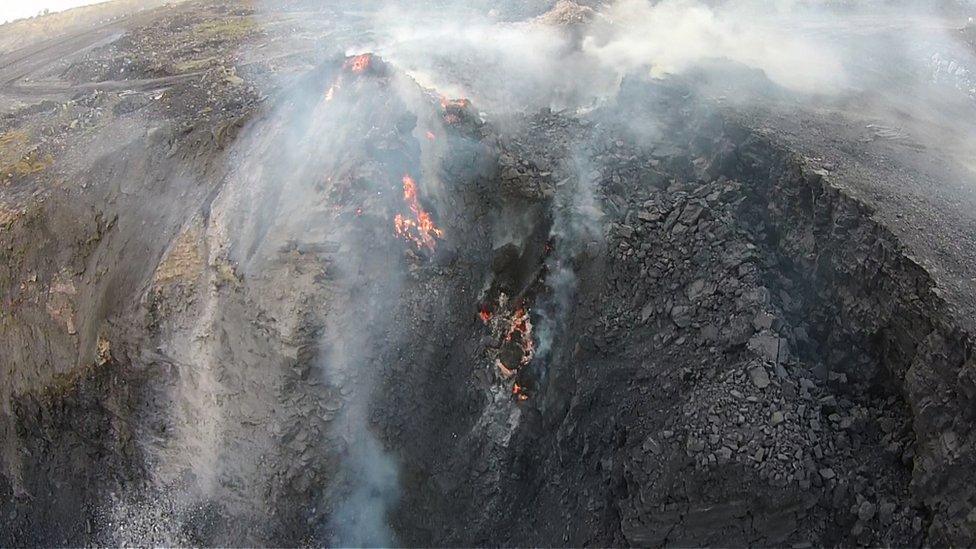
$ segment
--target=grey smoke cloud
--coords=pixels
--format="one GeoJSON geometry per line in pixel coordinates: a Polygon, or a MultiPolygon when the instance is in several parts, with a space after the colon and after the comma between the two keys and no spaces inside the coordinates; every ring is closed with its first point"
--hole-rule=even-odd
{"type": "Polygon", "coordinates": [[[794,31],[795,24],[803,21],[802,16],[784,14],[767,3],[761,6],[751,2],[723,4],[713,8],[694,0],[665,0],[656,4],[644,0],[618,0],[602,11],[603,18],[597,21],[591,34],[584,40],[583,49],[606,66],[614,67],[622,73],[644,72],[655,78],[683,72],[704,60],[722,58],[763,70],[771,80],[785,87],[799,91],[825,93],[838,91],[847,81],[841,54],[834,45],[794,31]]]}
{"type": "MultiPolygon", "coordinates": [[[[352,49],[378,51],[423,84],[449,95],[470,97],[478,107],[497,116],[511,110],[584,108],[614,96],[622,77],[660,78],[683,74],[717,62],[755,69],[757,74],[721,74],[716,86],[739,88],[725,93],[731,101],[759,102],[764,100],[743,92],[743,86],[760,84],[764,78],[805,100],[811,96],[829,99],[856,93],[875,93],[877,101],[897,102],[911,110],[944,103],[946,98],[934,96],[936,80],[976,99],[972,88],[974,64],[971,50],[961,49],[955,31],[967,19],[945,15],[928,2],[907,2],[897,6],[876,3],[850,4],[785,0],[774,1],[706,2],[695,0],[618,0],[597,5],[594,11],[563,0],[549,15],[525,19],[506,15],[524,10],[516,3],[501,3],[489,10],[473,1],[440,5],[401,3],[385,5],[368,19],[368,37],[352,49]],[[565,14],[580,14],[577,21],[565,14]]],[[[952,117],[938,122],[953,123],[952,117]]]]}
{"type": "Polygon", "coordinates": [[[598,174],[583,152],[577,150],[565,167],[568,177],[557,189],[553,201],[553,221],[549,235],[555,246],[552,255],[547,261],[546,286],[550,289],[537,304],[533,312],[537,317],[534,334],[537,339],[536,361],[542,361],[543,372],[548,366],[547,362],[553,359],[554,344],[569,320],[574,305],[579,282],[575,263],[584,253],[591,242],[599,246],[603,240],[603,212],[596,194],[595,187],[598,183],[598,174]]]}
{"type": "Polygon", "coordinates": [[[389,522],[388,513],[399,498],[398,466],[393,457],[382,448],[378,440],[367,430],[360,430],[355,436],[360,437],[352,444],[346,461],[349,475],[357,479],[350,494],[343,497],[332,518],[330,526],[333,536],[330,541],[334,546],[353,547],[387,547],[395,545],[395,535],[389,522]]]}
{"type": "Polygon", "coordinates": [[[369,20],[371,39],[351,47],[350,51],[376,51],[409,73],[423,85],[435,88],[448,95],[470,97],[483,109],[496,113],[515,107],[519,109],[577,107],[613,94],[620,79],[629,74],[642,74],[652,78],[683,73],[707,60],[723,58],[764,71],[775,83],[800,92],[836,93],[848,85],[844,54],[839,45],[798,30],[810,23],[809,17],[823,18],[823,12],[785,9],[782,1],[777,9],[751,2],[709,6],[694,0],[670,0],[654,3],[644,0],[621,0],[603,6],[595,11],[577,7],[577,13],[560,3],[554,16],[515,21],[500,20],[493,11],[471,9],[471,4],[461,3],[433,8],[414,5],[389,4],[369,20]],[[576,21],[562,14],[567,11],[580,14],[576,21]]]}

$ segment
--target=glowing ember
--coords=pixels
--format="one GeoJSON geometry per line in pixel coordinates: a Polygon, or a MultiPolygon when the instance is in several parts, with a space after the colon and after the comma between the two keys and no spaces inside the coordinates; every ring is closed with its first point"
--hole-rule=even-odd
{"type": "MultiPolygon", "coordinates": [[[[356,74],[362,74],[371,66],[372,60],[372,54],[366,53],[349,58],[343,63],[342,70],[356,74]]],[[[332,85],[330,86],[325,95],[325,101],[329,102],[333,100],[337,92],[343,88],[343,75],[339,74],[332,85]]]]}
{"type": "Polygon", "coordinates": [[[492,345],[495,366],[499,376],[511,390],[514,400],[521,402],[531,399],[531,390],[516,380],[524,381],[523,377],[518,377],[523,368],[530,364],[535,354],[535,343],[533,339],[533,327],[529,310],[521,299],[515,302],[519,306],[509,309],[509,297],[504,293],[500,293],[497,298],[497,302],[479,300],[478,314],[483,323],[489,326],[493,334],[502,338],[500,345],[492,345]]]}
{"type": "MultiPolygon", "coordinates": [[[[515,377],[520,369],[528,365],[534,357],[534,343],[532,339],[532,326],[528,311],[525,307],[518,307],[512,314],[509,320],[503,343],[495,360],[495,364],[502,379],[509,380],[515,377]]],[[[519,402],[530,399],[524,386],[515,383],[512,389],[513,394],[519,402]]]]}
{"type": "Polygon", "coordinates": [[[349,59],[344,63],[343,68],[357,74],[363,73],[370,67],[372,60],[372,55],[368,53],[355,56],[349,59]]]}
{"type": "Polygon", "coordinates": [[[441,99],[441,105],[445,110],[450,109],[465,109],[470,106],[470,102],[467,98],[449,99],[443,96],[441,99]]]}
{"type": "Polygon", "coordinates": [[[534,343],[532,337],[532,324],[527,310],[523,307],[519,307],[515,312],[511,321],[509,330],[504,341],[512,341],[516,336],[521,345],[523,353],[520,366],[524,366],[531,362],[534,355],[534,343]]]}
{"type": "Polygon", "coordinates": [[[470,106],[470,101],[464,98],[454,99],[449,99],[443,96],[440,101],[441,105],[445,112],[443,119],[446,124],[451,125],[459,124],[462,120],[462,112],[470,106]]]}
{"type": "Polygon", "coordinates": [[[426,134],[427,139],[432,141],[436,139],[436,137],[434,133],[430,131],[427,131],[426,134]]]}
{"type": "Polygon", "coordinates": [[[479,311],[479,316],[483,323],[487,325],[493,316],[491,311],[489,310],[487,305],[482,305],[479,311]]]}
{"type": "Polygon", "coordinates": [[[517,383],[515,383],[512,389],[512,393],[519,401],[523,401],[528,400],[528,396],[525,392],[523,388],[517,383]]]}
{"type": "Polygon", "coordinates": [[[396,235],[414,243],[418,249],[427,248],[432,251],[436,245],[435,238],[442,238],[444,234],[442,230],[436,227],[428,212],[421,207],[418,200],[416,183],[408,174],[403,177],[404,200],[413,214],[412,219],[399,213],[395,217],[394,222],[396,235]]]}

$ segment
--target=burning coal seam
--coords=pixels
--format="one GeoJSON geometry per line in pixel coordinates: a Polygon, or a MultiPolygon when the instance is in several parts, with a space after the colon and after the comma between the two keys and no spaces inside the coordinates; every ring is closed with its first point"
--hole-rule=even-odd
{"type": "Polygon", "coordinates": [[[443,238],[444,232],[435,225],[429,213],[421,207],[418,197],[417,184],[409,175],[404,175],[403,180],[403,198],[411,213],[411,218],[401,214],[396,214],[394,221],[396,235],[413,243],[419,249],[426,249],[433,251],[436,245],[435,238],[443,238]]]}
{"type": "MultiPolygon", "coordinates": [[[[528,400],[529,395],[525,386],[519,383],[517,375],[521,369],[529,365],[535,356],[535,343],[533,337],[533,327],[528,308],[524,305],[517,305],[509,313],[495,314],[489,305],[483,304],[479,309],[479,317],[501,341],[493,363],[503,382],[512,382],[511,393],[518,402],[528,400]]],[[[498,298],[495,310],[504,311],[508,308],[509,297],[503,293],[498,298]]]]}
{"type": "Polygon", "coordinates": [[[372,66],[372,55],[368,53],[352,57],[346,60],[342,66],[343,71],[336,78],[334,82],[327,90],[324,97],[326,102],[331,102],[335,97],[337,92],[342,89],[344,82],[344,73],[351,73],[355,75],[360,75],[366,72],[372,66]]]}
{"type": "MultiPolygon", "coordinates": [[[[340,468],[340,482],[328,490],[328,499],[336,503],[324,535],[333,545],[388,546],[397,543],[387,515],[399,499],[399,479],[398,466],[393,455],[384,450],[382,442],[369,428],[369,402],[365,395],[358,395],[345,410],[333,430],[346,441],[340,468]]],[[[376,327],[390,321],[385,312],[396,307],[397,291],[402,283],[397,265],[387,264],[380,268],[381,257],[404,257],[391,255],[370,254],[367,250],[378,245],[370,236],[369,225],[387,222],[379,216],[365,213],[362,205],[356,209],[356,223],[339,228],[347,233],[350,254],[340,262],[339,269],[347,272],[348,298],[324,342],[332,351],[323,367],[327,374],[341,378],[361,371],[367,385],[372,383],[370,371],[377,366],[369,364],[375,355],[363,352],[368,346],[367,333],[384,330],[376,327]],[[365,293],[352,292],[352,284],[371,286],[365,293]],[[361,273],[374,270],[383,271],[383,275],[368,274],[363,280],[361,273]],[[350,323],[348,315],[356,317],[350,323]]],[[[393,236],[406,242],[409,250],[428,253],[422,255],[408,254],[416,261],[428,261],[446,232],[435,223],[433,215],[423,204],[418,181],[409,171],[400,178],[402,192],[396,201],[387,204],[395,213],[391,218],[393,236]]],[[[347,59],[324,95],[324,104],[346,109],[343,116],[351,117],[356,115],[346,102],[364,101],[361,83],[366,79],[383,79],[386,75],[382,61],[369,54],[361,54],[347,59]]],[[[441,120],[445,125],[459,124],[468,116],[465,111],[469,104],[465,99],[453,100],[439,98],[441,120]]],[[[507,339],[531,346],[531,323],[524,309],[515,319],[507,339]]],[[[388,196],[391,188],[381,183],[373,195],[388,196]]],[[[427,141],[436,141],[436,134],[428,129],[424,135],[427,141]]],[[[385,156],[387,165],[381,172],[396,169],[385,156]]],[[[340,125],[355,124],[355,120],[343,120],[340,125]]],[[[396,86],[388,86],[384,89],[397,93],[396,86]]],[[[531,358],[530,354],[522,359],[526,364],[531,358]]],[[[375,211],[389,211],[384,207],[375,211]]]]}
{"type": "MultiPolygon", "coordinates": [[[[337,479],[326,492],[325,507],[333,509],[323,536],[332,544],[342,546],[389,546],[397,544],[388,514],[400,498],[398,463],[394,455],[385,450],[382,441],[370,428],[370,389],[378,379],[382,349],[371,349],[371,340],[396,341],[398,333],[386,312],[396,308],[403,280],[399,254],[393,254],[389,243],[376,240],[374,234],[390,234],[390,240],[403,239],[411,250],[433,252],[445,232],[436,225],[431,214],[422,204],[417,181],[408,172],[399,177],[403,192],[394,192],[387,175],[418,163],[398,148],[396,154],[380,154],[357,167],[371,176],[349,179],[362,182],[359,186],[351,185],[347,193],[362,194],[364,202],[356,209],[356,216],[337,218],[339,236],[348,252],[337,261],[337,284],[343,303],[335,303],[336,313],[322,342],[324,348],[330,349],[323,364],[324,373],[348,393],[348,403],[333,429],[333,435],[344,442],[337,479]],[[365,208],[365,200],[379,202],[376,208],[365,208]],[[389,217],[381,213],[392,211],[396,213],[389,217]]],[[[347,59],[324,96],[324,103],[332,109],[342,127],[356,129],[348,135],[377,135],[384,139],[397,132],[384,134],[376,130],[374,118],[382,118],[368,102],[370,93],[398,93],[379,60],[367,53],[347,59]],[[370,132],[359,131],[358,123],[371,126],[370,132]],[[363,84],[376,82],[376,89],[363,84]]],[[[403,108],[403,96],[395,96],[395,101],[383,100],[383,109],[393,104],[403,108]]],[[[356,145],[339,140],[338,147],[340,157],[347,153],[342,148],[356,145]]],[[[402,140],[392,139],[388,142],[402,147],[402,140]]]]}
{"type": "Polygon", "coordinates": [[[493,342],[488,349],[489,361],[500,383],[508,388],[515,402],[529,401],[543,391],[551,362],[561,357],[553,357],[554,342],[567,327],[578,282],[576,270],[581,266],[585,251],[602,239],[602,211],[594,195],[592,178],[586,179],[588,163],[582,160],[581,152],[557,169],[566,175],[548,205],[550,224],[545,235],[535,248],[510,242],[496,249],[495,275],[482,293],[477,313],[479,318],[489,329],[493,342]],[[515,275],[518,280],[510,280],[512,274],[502,274],[518,265],[527,264],[539,260],[539,267],[529,274],[515,275]]]}

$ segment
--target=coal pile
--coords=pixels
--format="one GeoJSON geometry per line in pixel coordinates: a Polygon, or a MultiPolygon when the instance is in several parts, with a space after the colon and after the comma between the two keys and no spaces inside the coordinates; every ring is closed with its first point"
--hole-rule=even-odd
{"type": "MultiPolygon", "coordinates": [[[[865,206],[836,186],[830,173],[722,113],[683,80],[624,79],[616,96],[581,109],[537,109],[496,118],[473,101],[428,88],[378,54],[362,52],[323,60],[271,96],[221,122],[218,132],[187,127],[154,129],[127,152],[126,167],[165,157],[157,171],[183,169],[177,182],[146,181],[145,187],[180,197],[175,210],[96,217],[97,238],[79,239],[75,273],[44,271],[29,253],[18,256],[46,289],[42,307],[70,337],[91,338],[91,361],[43,389],[13,392],[3,425],[19,444],[0,485],[0,545],[670,546],[848,546],[972,544],[976,540],[967,501],[974,455],[967,427],[975,397],[971,335],[952,316],[933,280],[865,206]],[[105,272],[126,307],[100,324],[114,297],[83,301],[105,272]],[[144,271],[115,271],[112,253],[134,253],[133,241],[146,249],[144,271]],[[143,237],[145,218],[167,238],[143,237]]],[[[561,2],[552,14],[574,26],[593,12],[561,2]]],[[[110,182],[116,166],[107,160],[91,184],[111,196],[110,182]]],[[[29,220],[4,236],[11,250],[31,238],[29,220]]],[[[143,60],[133,69],[150,76],[167,69],[143,60]]],[[[72,78],[98,78],[74,68],[72,78]]]]}

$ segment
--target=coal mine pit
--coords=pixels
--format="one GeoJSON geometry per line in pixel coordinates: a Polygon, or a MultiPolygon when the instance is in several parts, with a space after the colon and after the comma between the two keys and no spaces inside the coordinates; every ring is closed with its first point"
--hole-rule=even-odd
{"type": "MultiPolygon", "coordinates": [[[[560,41],[516,54],[526,64],[507,66],[507,48],[489,49],[484,62],[471,34],[429,57],[416,57],[426,36],[359,27],[412,16],[367,4],[359,11],[308,1],[273,6],[191,0],[127,12],[121,1],[73,12],[72,33],[10,50],[0,39],[0,171],[9,172],[0,188],[0,333],[5,349],[0,356],[0,546],[150,545],[161,546],[966,546],[976,542],[973,436],[976,391],[970,259],[966,187],[912,195],[930,173],[971,174],[943,159],[965,147],[930,128],[898,103],[899,129],[878,125],[864,85],[840,99],[792,91],[770,67],[710,60],[663,76],[636,70],[600,66],[623,14],[678,7],[638,2],[545,2],[462,12],[472,30],[483,15],[505,41],[549,29],[560,41]],[[571,68],[550,69],[536,56],[554,56],[571,68]]],[[[961,72],[939,63],[934,86],[961,72]]],[[[424,23],[437,30],[445,7],[424,23]]]]}

